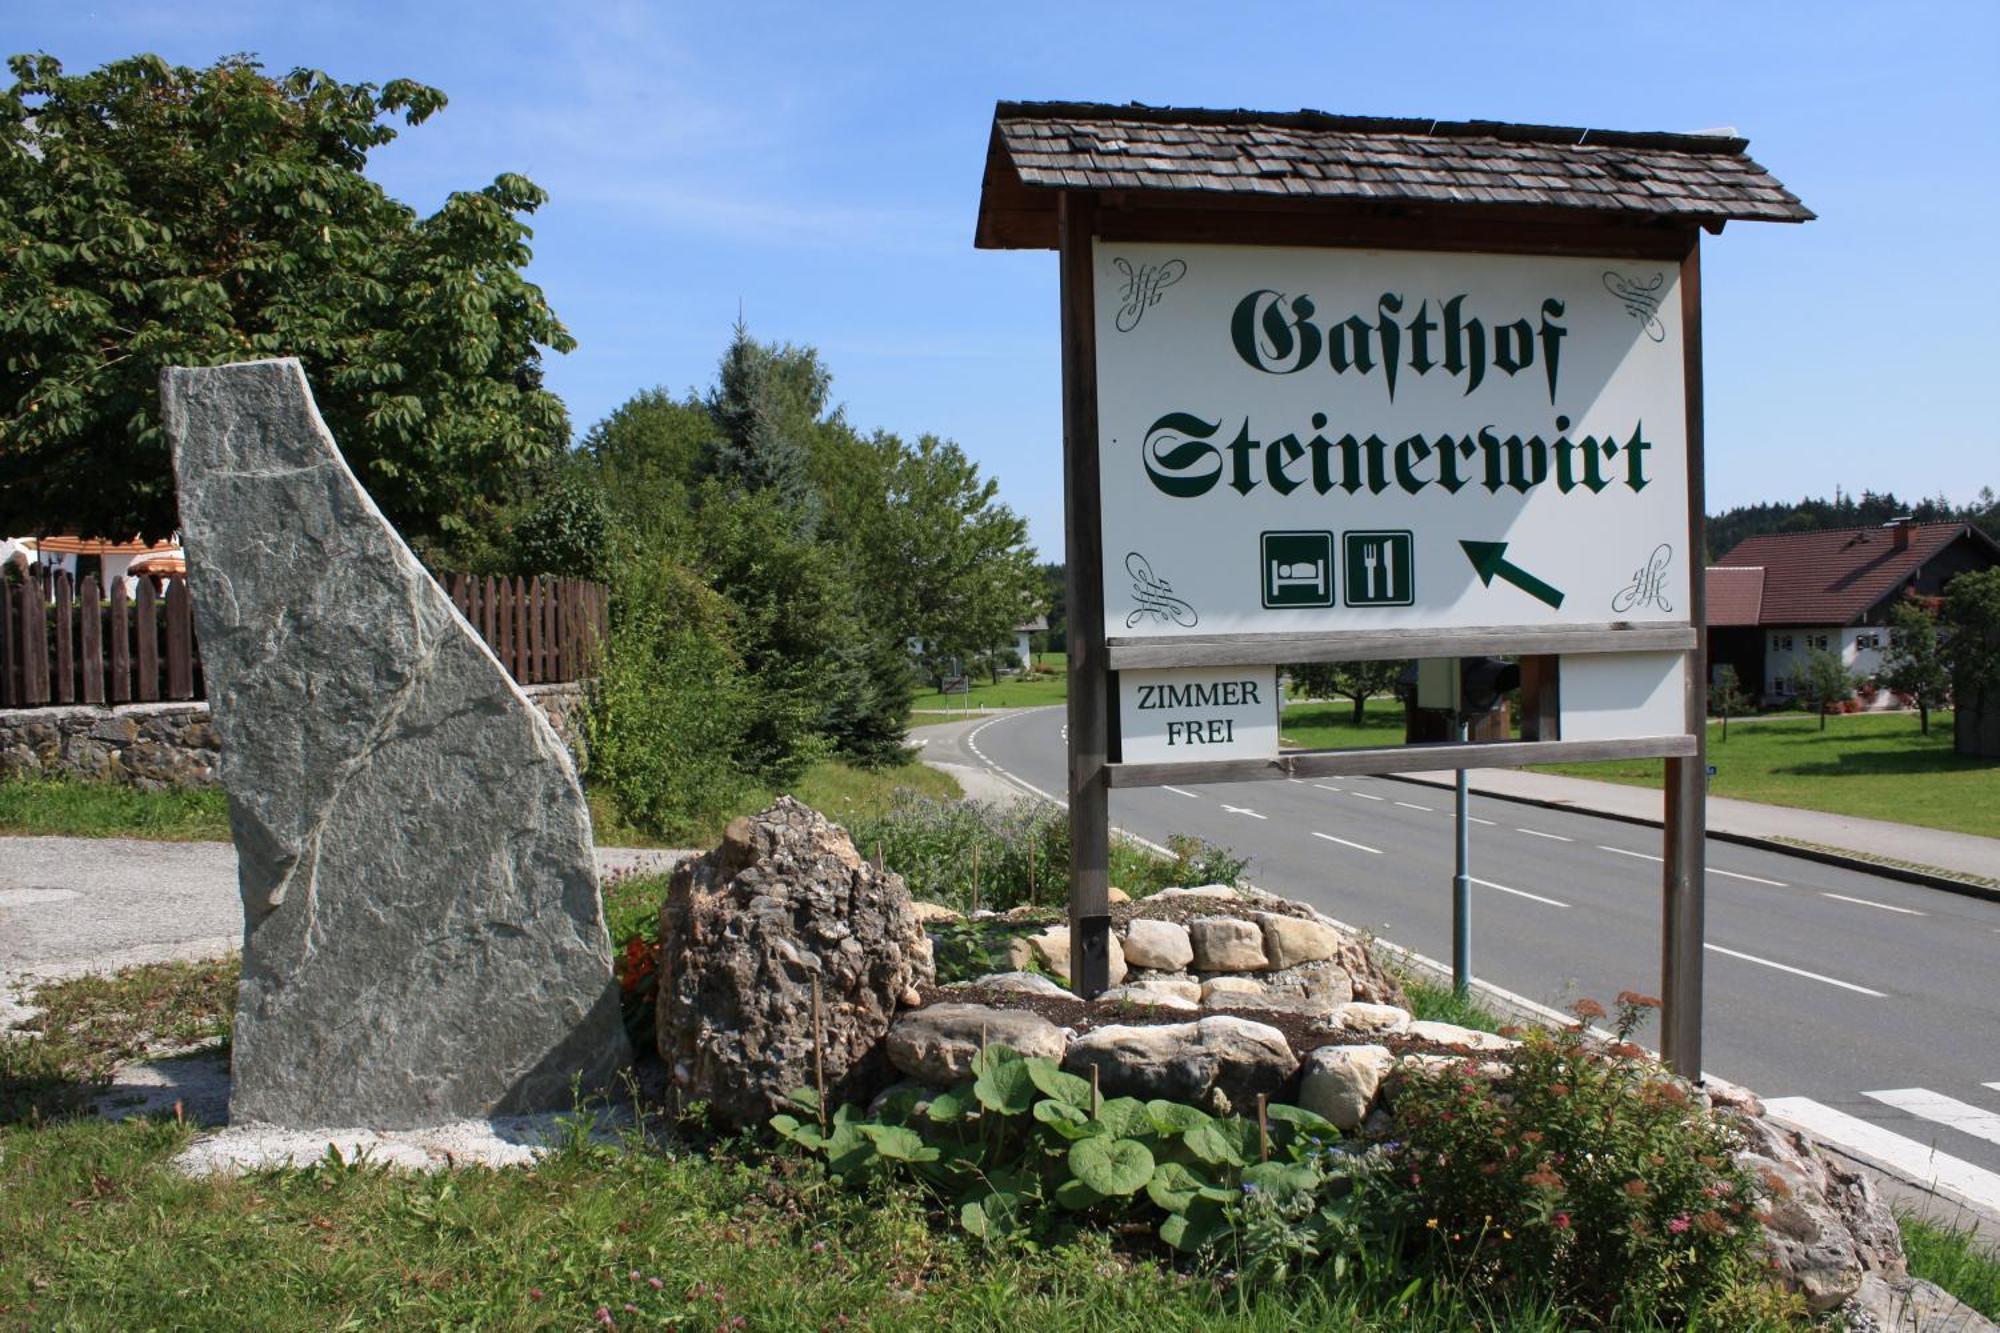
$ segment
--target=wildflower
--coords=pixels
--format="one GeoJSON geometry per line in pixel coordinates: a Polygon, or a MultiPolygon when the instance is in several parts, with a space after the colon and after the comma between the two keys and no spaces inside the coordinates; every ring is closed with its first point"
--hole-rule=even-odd
{"type": "Polygon", "coordinates": [[[638,1307],[634,1304],[628,1302],[623,1305],[623,1312],[635,1314],[639,1312],[638,1307]]]}
{"type": "Polygon", "coordinates": [[[1713,1210],[1708,1210],[1699,1215],[1694,1219],[1696,1224],[1711,1234],[1720,1234],[1726,1232],[1729,1228],[1728,1222],[1718,1213],[1713,1210]]]}
{"type": "Polygon", "coordinates": [[[1439,1226],[1439,1218],[1433,1217],[1427,1220],[1426,1225],[1427,1229],[1436,1230],[1439,1226]]]}
{"type": "Polygon", "coordinates": [[[1524,1142],[1532,1144],[1539,1143],[1545,1138],[1544,1134],[1539,1131],[1530,1130],[1525,1132],[1520,1136],[1524,1142]]]}
{"type": "Polygon", "coordinates": [[[1662,1007],[1662,1001],[1657,998],[1629,990],[1620,992],[1616,998],[1617,1004],[1621,1007],[1656,1009],[1662,1007]]]}
{"type": "Polygon", "coordinates": [[[828,1249],[826,1240],[815,1240],[810,1248],[812,1253],[817,1254],[822,1254],[828,1249]]]}
{"type": "Polygon", "coordinates": [[[1504,1228],[1501,1231],[1502,1239],[1511,1241],[1513,1237],[1512,1231],[1504,1228]]]}
{"type": "Polygon", "coordinates": [[[531,1301],[539,1302],[544,1299],[545,1292],[538,1287],[530,1287],[527,1294],[531,1301]]]}
{"type": "Polygon", "coordinates": [[[614,1321],[608,1307],[601,1305],[595,1309],[593,1317],[596,1322],[607,1328],[615,1327],[614,1321]]]}
{"type": "Polygon", "coordinates": [[[1675,1217],[1668,1222],[1668,1230],[1674,1234],[1681,1234],[1689,1230],[1691,1224],[1689,1218],[1684,1214],[1675,1217]]]}
{"type": "Polygon", "coordinates": [[[662,1278],[655,1276],[648,1279],[647,1280],[649,1286],[656,1291],[663,1289],[665,1284],[662,1278]]]}
{"type": "Polygon", "coordinates": [[[1567,1212],[1556,1212],[1551,1219],[1557,1229],[1568,1229],[1571,1221],[1570,1216],[1567,1212]]]}
{"type": "Polygon", "coordinates": [[[635,1282],[640,1281],[642,1276],[641,1272],[635,1269],[628,1272],[628,1280],[635,1282]]]}
{"type": "Polygon", "coordinates": [[[1581,1020],[1588,1020],[1606,1017],[1606,1011],[1600,1003],[1587,997],[1577,1001],[1572,1007],[1572,1012],[1581,1020]]]}
{"type": "Polygon", "coordinates": [[[1562,1178],[1554,1172],[1546,1169],[1542,1169],[1522,1177],[1524,1183],[1535,1188],[1561,1190],[1563,1183],[1562,1178]]]}
{"type": "Polygon", "coordinates": [[[1648,1193],[1648,1187],[1643,1179],[1636,1178],[1626,1181],[1622,1188],[1627,1195],[1633,1197],[1642,1197],[1648,1193]]]}

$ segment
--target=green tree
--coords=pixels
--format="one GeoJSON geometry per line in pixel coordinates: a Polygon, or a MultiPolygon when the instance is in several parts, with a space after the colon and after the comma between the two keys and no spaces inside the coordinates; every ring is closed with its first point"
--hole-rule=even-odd
{"type": "Polygon", "coordinates": [[[2000,731],[2000,568],[1957,575],[1946,587],[1941,619],[1948,632],[1945,642],[1945,657],[1951,673],[1958,749],[1970,753],[1990,753],[1994,734],[2000,731]]]}
{"type": "Polygon", "coordinates": [[[303,68],[274,79],[245,56],[195,70],[143,55],[72,77],[50,56],[12,57],[13,83],[0,98],[0,452],[0,529],[162,537],[178,525],[157,385],[160,369],[290,354],[305,363],[320,411],[378,504],[420,548],[463,531],[488,499],[510,495],[526,467],[565,444],[569,428],[561,402],[541,385],[541,350],[569,351],[574,342],[522,270],[530,259],[526,216],[546,199],[525,177],[504,173],[482,190],[454,193],[437,213],[422,218],[362,174],[370,151],[393,140],[392,116],[414,127],[446,105],[442,92],[408,80],[349,85],[303,68]]]}
{"type": "Polygon", "coordinates": [[[1721,738],[1726,743],[1730,718],[1748,710],[1752,702],[1741,688],[1735,667],[1725,664],[1717,668],[1715,683],[1710,688],[1708,709],[1722,719],[1721,738]]]}
{"type": "Polygon", "coordinates": [[[1353,705],[1352,724],[1357,727],[1364,725],[1366,700],[1375,695],[1393,691],[1399,674],[1407,665],[1406,661],[1325,662],[1292,665],[1284,668],[1297,688],[1311,697],[1321,698],[1338,696],[1350,699],[1353,705]]]}
{"type": "Polygon", "coordinates": [[[1794,675],[1794,683],[1800,697],[1815,708],[1819,715],[1820,730],[1825,731],[1827,711],[1833,704],[1841,702],[1853,695],[1855,681],[1837,652],[1825,649],[1810,650],[1794,675]]]}
{"type": "Polygon", "coordinates": [[[1907,596],[1892,606],[1889,623],[1890,640],[1879,682],[1889,689],[1910,696],[1920,713],[1920,733],[1927,736],[1930,711],[1948,699],[1952,681],[1939,634],[1937,614],[1923,601],[1907,596]]]}
{"type": "Polygon", "coordinates": [[[812,456],[806,435],[824,414],[831,379],[812,350],[760,345],[740,322],[721,361],[717,385],[707,402],[716,431],[702,461],[703,473],[720,479],[729,489],[753,494],[769,490],[808,537],[816,530],[823,504],[812,473],[812,456]]]}
{"type": "Polygon", "coordinates": [[[927,658],[957,657],[968,663],[1011,644],[1014,628],[1036,614],[1043,579],[1028,543],[1026,521],[998,500],[997,482],[985,477],[956,444],[926,434],[913,447],[889,435],[876,439],[883,461],[883,506],[872,528],[859,539],[869,606],[903,640],[921,640],[927,658]]]}

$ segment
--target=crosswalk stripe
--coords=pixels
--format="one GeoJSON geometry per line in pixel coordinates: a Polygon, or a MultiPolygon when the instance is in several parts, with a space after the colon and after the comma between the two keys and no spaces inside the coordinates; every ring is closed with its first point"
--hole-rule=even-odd
{"type": "Polygon", "coordinates": [[[1766,1098],[1765,1107],[1772,1117],[1883,1167],[1926,1181],[1939,1192],[1983,1208],[2000,1208],[2000,1175],[1804,1097],[1766,1098]]]}
{"type": "Polygon", "coordinates": [[[1956,1129],[1994,1143],[2000,1143],[2000,1115],[1951,1097],[1921,1087],[1866,1092],[1862,1095],[1930,1121],[1956,1129]]]}

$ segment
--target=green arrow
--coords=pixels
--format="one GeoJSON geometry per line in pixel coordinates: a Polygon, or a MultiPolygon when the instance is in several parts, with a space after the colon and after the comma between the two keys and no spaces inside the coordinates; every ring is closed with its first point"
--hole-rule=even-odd
{"type": "Polygon", "coordinates": [[[1553,608],[1559,608],[1564,598],[1563,592],[1504,559],[1508,543],[1461,540],[1461,545],[1485,586],[1489,586],[1496,575],[1553,608]]]}

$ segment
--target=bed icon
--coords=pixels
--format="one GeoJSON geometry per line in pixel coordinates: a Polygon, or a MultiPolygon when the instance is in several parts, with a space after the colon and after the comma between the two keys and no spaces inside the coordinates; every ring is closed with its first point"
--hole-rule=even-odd
{"type": "Polygon", "coordinates": [[[1263,605],[1267,608],[1323,608],[1335,605],[1334,562],[1334,535],[1330,532],[1291,531],[1261,533],[1260,578],[1263,605]]]}

